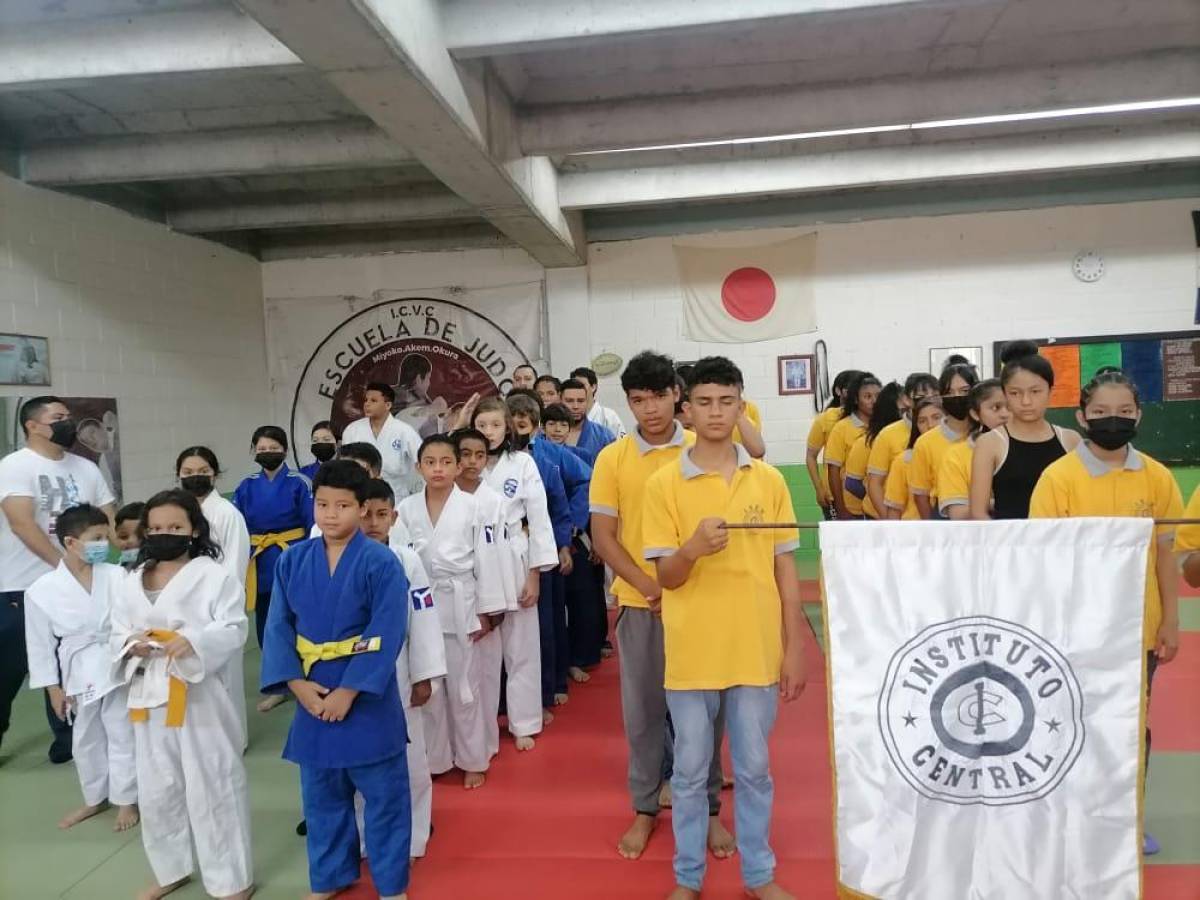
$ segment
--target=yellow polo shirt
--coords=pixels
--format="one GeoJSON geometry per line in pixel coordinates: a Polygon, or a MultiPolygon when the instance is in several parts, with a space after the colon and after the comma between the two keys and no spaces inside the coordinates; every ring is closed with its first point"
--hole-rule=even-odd
{"type": "Polygon", "coordinates": [[[841,417],[841,407],[834,406],[818,414],[811,425],[807,441],[807,447],[811,450],[823,450],[827,444],[830,433],[841,417]]]}
{"type": "MultiPolygon", "coordinates": [[[[792,552],[798,545],[798,531],[791,529],[731,530],[727,547],[718,553],[698,559],[683,586],[663,592],[662,605],[666,663],[665,688],[677,690],[719,690],[739,685],[766,686],[777,683],[783,654],[781,601],[774,575],[774,559],[779,554],[792,552]]],[[[691,460],[690,450],[682,452],[677,465],[664,466],[647,481],[643,518],[644,556],[648,561],[672,555],[693,535],[702,518],[720,517],[731,523],[795,522],[790,495],[780,471],[751,457],[737,444],[738,468],[728,484],[720,474],[702,472],[691,460]]]]}
{"type": "MultiPolygon", "coordinates": [[[[677,423],[674,434],[667,444],[655,446],[647,443],[636,429],[602,449],[595,462],[590,483],[589,499],[590,513],[610,516],[618,520],[618,538],[621,545],[648,575],[655,577],[655,566],[643,558],[642,526],[645,488],[648,479],[663,466],[677,462],[684,447],[694,445],[695,435],[677,423]]],[[[614,577],[613,592],[621,606],[649,608],[648,602],[634,587],[620,577],[614,577]]]]}
{"type": "MultiPolygon", "coordinates": [[[[1177,528],[1174,548],[1175,552],[1187,554],[1200,551],[1200,525],[1184,525],[1177,528]]],[[[1186,510],[1182,518],[1193,519],[1200,519],[1200,485],[1194,491],[1187,505],[1186,510]]]]}
{"type": "Polygon", "coordinates": [[[951,445],[963,441],[967,435],[958,433],[944,423],[927,432],[916,441],[909,471],[909,480],[910,490],[916,495],[929,495],[936,499],[936,478],[945,454],[951,445]]]}
{"type": "Polygon", "coordinates": [[[865,514],[874,519],[881,517],[867,494],[861,500],[847,489],[847,483],[854,480],[862,484],[865,491],[870,448],[866,442],[865,432],[856,439],[849,452],[842,470],[843,478],[844,497],[848,510],[855,515],[865,514]]]}
{"type": "MultiPolygon", "coordinates": [[[[1166,466],[1129,446],[1124,467],[1113,469],[1094,455],[1086,441],[1044,469],[1031,497],[1029,518],[1082,517],[1132,517],[1181,518],[1183,509],[1182,497],[1177,483],[1166,466]]],[[[1145,596],[1144,647],[1149,650],[1154,648],[1162,617],[1161,599],[1156,570],[1156,548],[1152,546],[1148,554],[1145,596]]],[[[1175,526],[1158,525],[1154,528],[1158,541],[1172,541],[1175,531],[1175,526]]]]}
{"type": "Polygon", "coordinates": [[[908,479],[908,473],[913,453],[913,449],[905,449],[893,462],[885,484],[885,504],[888,508],[903,510],[901,520],[915,520],[921,517],[909,488],[908,479]]]}
{"type": "Polygon", "coordinates": [[[866,424],[855,413],[839,420],[832,429],[825,446],[824,457],[826,465],[843,466],[856,439],[865,432],[866,424]]]}
{"type": "Polygon", "coordinates": [[[949,507],[958,505],[965,506],[969,505],[969,494],[975,442],[972,437],[965,441],[961,441],[948,446],[938,470],[935,486],[935,495],[938,500],[938,509],[945,514],[949,507]]]}
{"type": "Polygon", "coordinates": [[[911,431],[911,422],[904,417],[885,427],[877,436],[871,446],[867,466],[868,474],[884,476],[889,474],[893,461],[907,449],[911,431]]]}
{"type": "MultiPolygon", "coordinates": [[[[745,400],[745,415],[749,420],[761,434],[762,429],[761,416],[759,409],[753,401],[745,400]]],[[[739,428],[735,425],[732,435],[732,440],[736,443],[742,443],[742,436],[739,428]]]]}

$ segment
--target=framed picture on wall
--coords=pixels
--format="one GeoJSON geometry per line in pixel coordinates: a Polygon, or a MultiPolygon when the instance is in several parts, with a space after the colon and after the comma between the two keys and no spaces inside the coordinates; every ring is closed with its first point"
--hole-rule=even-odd
{"type": "Polygon", "coordinates": [[[966,358],[970,364],[974,366],[981,379],[984,377],[982,347],[959,346],[951,347],[929,348],[929,371],[937,376],[942,370],[951,356],[961,356],[966,358]]]}
{"type": "Polygon", "coordinates": [[[21,334],[0,333],[0,384],[9,385],[50,386],[51,382],[48,343],[48,338],[21,334]]]}
{"type": "Polygon", "coordinates": [[[814,358],[812,354],[798,355],[780,356],[777,361],[778,391],[779,395],[787,396],[813,394],[815,390],[814,385],[814,358]]]}

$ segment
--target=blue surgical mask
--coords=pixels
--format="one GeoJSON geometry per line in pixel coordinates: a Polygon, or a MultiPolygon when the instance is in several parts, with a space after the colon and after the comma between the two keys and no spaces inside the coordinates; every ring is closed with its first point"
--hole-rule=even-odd
{"type": "Polygon", "coordinates": [[[84,542],[82,556],[85,562],[92,565],[107,561],[110,550],[110,546],[107,540],[84,542]]]}
{"type": "Polygon", "coordinates": [[[139,554],[139,548],[135,547],[122,550],[120,556],[120,562],[122,565],[131,564],[136,562],[139,554]]]}

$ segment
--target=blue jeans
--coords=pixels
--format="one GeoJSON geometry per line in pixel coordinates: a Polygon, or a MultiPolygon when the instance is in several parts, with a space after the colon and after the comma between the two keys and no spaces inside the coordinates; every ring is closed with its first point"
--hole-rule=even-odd
{"type": "Polygon", "coordinates": [[[675,734],[672,786],[672,815],[675,844],[674,868],[677,885],[700,891],[707,861],[708,802],[707,783],[714,744],[713,729],[723,697],[725,702],[725,729],[729,739],[735,780],[734,805],[736,838],[744,884],[749,888],[758,888],[774,880],[775,858],[768,841],[773,799],[773,783],[769,769],[768,739],[777,713],[778,685],[762,687],[739,686],[721,690],[666,690],[666,696],[675,734]]]}

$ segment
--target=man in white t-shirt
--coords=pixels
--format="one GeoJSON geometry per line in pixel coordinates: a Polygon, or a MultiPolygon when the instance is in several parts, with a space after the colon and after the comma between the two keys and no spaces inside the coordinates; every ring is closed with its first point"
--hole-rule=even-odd
{"type": "Polygon", "coordinates": [[[397,502],[423,488],[424,484],[416,470],[421,438],[414,428],[391,415],[396,396],[392,387],[383,383],[367,384],[363,401],[364,417],[347,425],[343,432],[342,444],[364,442],[373,445],[380,453],[382,460],[382,477],[392,488],[397,502]]]}
{"type": "Polygon", "coordinates": [[[579,367],[571,372],[570,377],[583,382],[586,388],[588,406],[586,415],[589,420],[606,428],[618,439],[626,435],[626,431],[618,414],[613,410],[600,404],[597,399],[598,381],[597,373],[593,369],[586,367],[579,367]]]}
{"type": "MultiPolygon", "coordinates": [[[[24,616],[24,592],[37,578],[56,568],[63,555],[53,533],[55,519],[65,509],[85,502],[102,508],[112,521],[116,501],[99,468],[89,460],[66,452],[75,441],[76,427],[65,404],[58,397],[42,396],[26,401],[19,411],[27,445],[0,460],[0,651],[0,741],[8,727],[12,703],[27,674],[24,616]]],[[[55,738],[49,753],[52,763],[71,760],[71,727],[57,717],[46,699],[47,717],[55,738]]]]}

